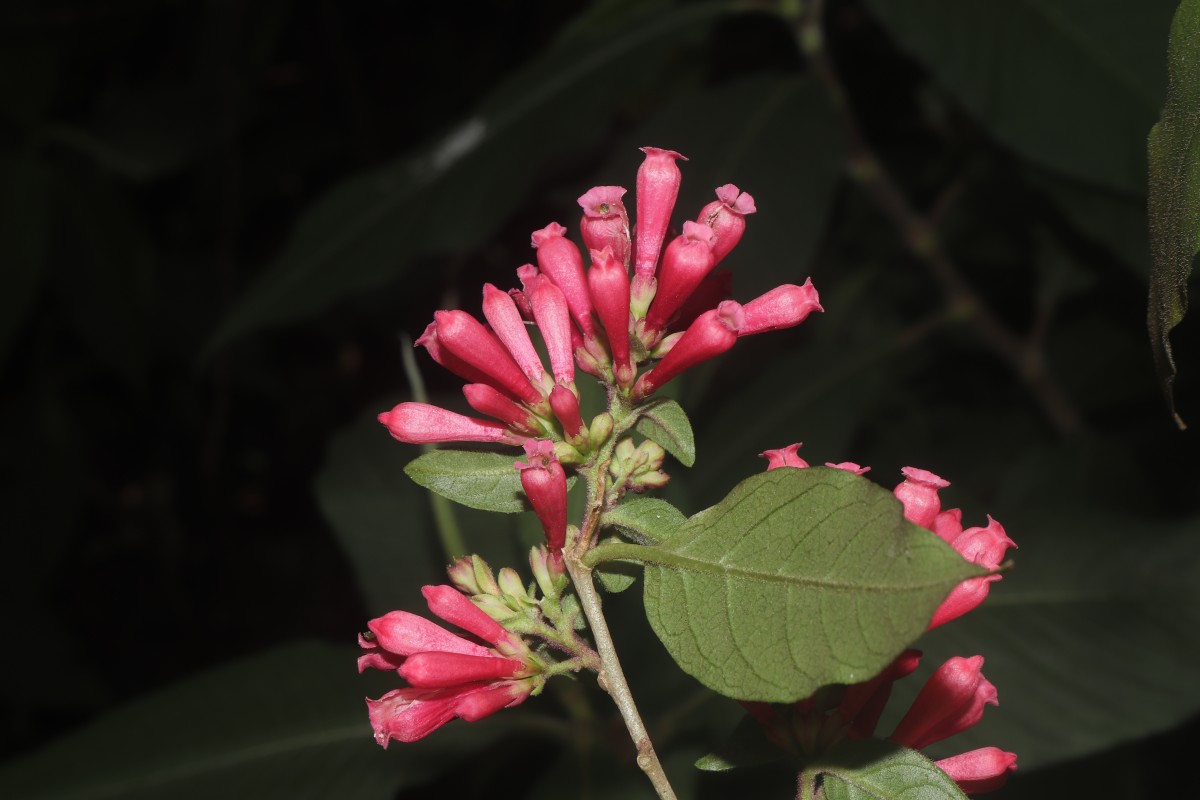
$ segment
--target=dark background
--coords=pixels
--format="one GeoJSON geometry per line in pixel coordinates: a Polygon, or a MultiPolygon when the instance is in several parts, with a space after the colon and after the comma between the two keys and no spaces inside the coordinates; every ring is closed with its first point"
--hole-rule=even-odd
{"type": "MultiPolygon", "coordinates": [[[[383,600],[348,532],[348,506],[384,525],[403,476],[355,506],[355,442],[375,442],[397,466],[416,454],[371,427],[370,416],[407,397],[399,334],[419,335],[437,307],[477,308],[480,281],[513,286],[512,270],[529,259],[528,232],[555,219],[575,229],[575,197],[596,182],[632,185],[641,143],[680,149],[688,156],[678,220],[696,212],[713,186],[733,180],[760,200],[734,267],[739,300],[811,274],[829,311],[773,341],[753,341],[685,386],[701,456],[667,496],[691,514],[761,467],[755,452],[803,439],[809,460],[866,462],[886,486],[910,462],[949,476],[970,521],[994,513],[1023,547],[1016,564],[1038,556],[1018,521],[1077,520],[1062,541],[1121,542],[1139,554],[1193,535],[1198,505],[1194,434],[1175,430],[1158,389],[1143,322],[1149,258],[1138,152],[1163,100],[1167,32],[1174,3],[1098,4],[1083,34],[1125,42],[1122,50],[1066,49],[1082,7],[1062,0],[1045,4],[1056,24],[1042,27],[1024,8],[984,2],[973,12],[943,3],[830,2],[827,39],[865,137],[916,211],[930,219],[960,275],[1003,325],[1030,344],[1070,409],[1066,424],[978,326],[978,311],[936,277],[844,167],[846,134],[786,21],[767,8],[708,15],[699,4],[430,3],[55,1],[7,3],[0,20],[0,486],[4,540],[0,745],[19,783],[30,753],[126,704],[212,667],[303,638],[347,645],[383,600]],[[489,120],[484,143],[443,171],[433,154],[470,118],[489,120]],[[959,52],[942,49],[958,25],[982,37],[959,52]],[[1140,103],[1101,93],[1106,81],[1138,88],[1140,103]],[[976,92],[972,68],[994,80],[976,92]]],[[[1155,684],[1157,703],[1139,702],[1136,723],[1094,722],[1088,741],[1035,754],[1005,796],[1153,796],[1170,787],[1196,726],[1195,639],[1177,630],[1152,644],[1136,641],[1071,704],[1104,704],[1140,681],[1155,684]],[[1170,649],[1166,662],[1136,656],[1149,647],[1170,649]]],[[[1123,586],[1125,566],[1171,597],[1149,603],[1169,615],[1194,613],[1195,557],[1134,569],[1127,551],[1105,550],[1080,574],[1123,586]]],[[[419,494],[388,545],[418,563],[396,567],[394,603],[414,609],[418,580],[435,580],[441,557],[419,494]]],[[[557,748],[525,729],[477,756],[479,793],[536,748],[557,748]]],[[[1182,415],[1197,418],[1196,325],[1189,319],[1175,334],[1182,415]]],[[[679,738],[692,759],[714,746],[738,712],[705,700],[703,724],[679,738]]],[[[513,553],[527,519],[490,535],[487,521],[467,516],[467,532],[492,559],[513,553]]],[[[449,779],[436,769],[409,782],[361,789],[361,797],[443,791],[449,779]]],[[[417,353],[431,393],[450,398],[459,384],[417,353]]],[[[691,792],[718,798],[745,786],[735,774],[706,778],[691,792]]],[[[597,702],[596,728],[630,771],[606,711],[597,702]]],[[[450,764],[480,746],[447,730],[450,764]]],[[[1106,630],[1123,630],[1105,605],[1088,618],[1106,630]]],[[[50,756],[65,763],[90,745],[85,737],[50,756]]],[[[613,604],[640,626],[634,591],[613,604]]],[[[539,757],[531,770],[548,781],[558,762],[539,757]]],[[[159,701],[167,731],[188,728],[159,701]]],[[[143,796],[105,787],[83,797],[143,796]]],[[[1024,690],[996,679],[1003,700],[1024,690]]],[[[652,716],[685,705],[669,695],[652,716]]],[[[53,781],[32,796],[61,797],[53,781]]],[[[600,797],[609,775],[593,765],[600,797]]]]}

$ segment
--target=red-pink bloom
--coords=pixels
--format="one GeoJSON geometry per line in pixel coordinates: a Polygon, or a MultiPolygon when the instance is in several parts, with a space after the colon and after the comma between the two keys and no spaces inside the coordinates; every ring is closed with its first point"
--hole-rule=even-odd
{"type": "Polygon", "coordinates": [[[484,384],[465,384],[462,389],[468,403],[474,410],[502,421],[512,432],[522,435],[536,435],[540,429],[535,416],[529,410],[490,385],[484,384]]]}
{"type": "Polygon", "coordinates": [[[580,414],[578,397],[567,387],[560,384],[555,386],[550,395],[550,404],[552,409],[562,425],[565,435],[569,438],[577,437],[583,430],[583,422],[580,414]]]}
{"type": "Polygon", "coordinates": [[[636,215],[634,265],[635,275],[645,279],[653,277],[665,236],[678,194],[682,175],[676,163],[676,159],[687,160],[684,156],[676,152],[653,147],[642,147],[642,151],[646,157],[638,171],[636,181],[636,215]]]}
{"type": "MultiPolygon", "coordinates": [[[[1002,525],[989,516],[987,526],[970,528],[953,537],[948,543],[968,561],[985,568],[994,570],[999,567],[1008,548],[1017,546],[1007,535],[1002,525]]],[[[957,618],[979,606],[988,595],[991,583],[1001,579],[1001,575],[987,575],[968,579],[955,587],[935,612],[929,627],[933,628],[957,618]]],[[[948,527],[943,524],[943,532],[948,527]]],[[[939,518],[947,513],[943,511],[939,518]]]]}
{"type": "Polygon", "coordinates": [[[471,315],[462,310],[436,311],[435,318],[437,340],[442,348],[449,351],[486,378],[481,381],[471,381],[487,383],[528,404],[536,405],[543,399],[541,393],[536,389],[499,340],[471,315]]]}
{"type": "Polygon", "coordinates": [[[538,267],[543,275],[547,276],[561,289],[571,313],[585,334],[590,336],[593,330],[590,301],[582,256],[577,246],[565,237],[566,229],[556,223],[551,223],[544,228],[532,234],[532,244],[537,250],[538,267]]]}
{"type": "Polygon", "coordinates": [[[567,489],[565,473],[554,453],[552,443],[546,439],[526,442],[525,449],[528,463],[516,462],[513,466],[520,471],[520,477],[523,488],[544,529],[548,550],[560,552],[565,543],[567,520],[567,489]]]}
{"type": "Polygon", "coordinates": [[[509,293],[500,290],[490,283],[484,285],[482,306],[484,315],[496,336],[501,342],[524,373],[534,385],[540,384],[544,375],[544,368],[533,345],[515,300],[509,293]]]}
{"type": "Polygon", "coordinates": [[[590,254],[593,262],[588,274],[588,281],[593,305],[605,330],[612,357],[614,375],[618,384],[625,386],[632,382],[633,370],[630,358],[630,285],[625,266],[608,246],[600,250],[592,250],[590,254]]]}
{"type": "Polygon", "coordinates": [[[697,221],[712,228],[715,234],[713,246],[714,263],[719,263],[741,239],[746,225],[745,215],[756,212],[753,198],[750,194],[742,192],[733,184],[726,184],[716,190],[718,200],[710,203],[702,209],[697,221]]]}
{"type": "Polygon", "coordinates": [[[627,211],[622,201],[626,188],[615,186],[596,186],[577,199],[584,212],[581,221],[580,230],[585,247],[588,251],[602,251],[607,247],[624,270],[628,269],[631,253],[630,229],[627,211]]]}
{"type": "Polygon", "coordinates": [[[956,657],[947,660],[929,679],[889,738],[906,747],[920,749],[954,735],[978,723],[982,717],[985,705],[998,705],[996,688],[982,675],[983,656],[975,656],[970,658],[956,657]]]}
{"type": "Polygon", "coordinates": [[[419,402],[406,402],[395,406],[391,411],[378,414],[378,420],[387,427],[392,436],[400,441],[413,444],[424,444],[459,441],[517,444],[524,442],[528,437],[510,430],[505,425],[492,421],[468,417],[442,408],[419,402]]]}
{"type": "Polygon", "coordinates": [[[372,668],[396,672],[413,686],[394,690],[377,699],[366,699],[377,743],[386,748],[391,738],[408,743],[424,737],[456,717],[472,721],[524,700],[536,686],[531,677],[540,671],[521,639],[503,629],[461,593],[449,586],[426,586],[423,591],[434,614],[497,646],[493,650],[457,635],[424,618],[402,611],[391,612],[368,623],[370,633],[358,638],[364,653],[359,659],[359,671],[372,668]]]}
{"type": "Polygon", "coordinates": [[[799,324],[813,311],[822,311],[817,292],[809,279],[803,286],[787,284],[775,288],[744,305],[746,320],[745,326],[738,334],[743,336],[792,327],[799,324]]]}
{"type": "Polygon", "coordinates": [[[546,345],[555,381],[562,383],[571,383],[574,379],[575,362],[573,357],[572,328],[567,302],[558,285],[543,276],[532,282],[531,288],[527,288],[535,321],[546,345]]]}
{"type": "Polygon", "coordinates": [[[913,467],[906,467],[901,470],[906,479],[894,489],[894,494],[903,504],[905,518],[917,525],[929,528],[940,511],[941,505],[938,490],[950,486],[949,482],[931,472],[913,467]]]}
{"type": "Polygon", "coordinates": [[[1010,773],[1016,770],[1017,755],[994,747],[985,747],[933,762],[955,781],[964,793],[975,794],[992,791],[1000,788],[1005,784],[1010,773]]]}
{"type": "Polygon", "coordinates": [[[492,377],[483,371],[472,366],[461,359],[442,346],[438,336],[437,325],[436,321],[428,324],[424,332],[415,342],[414,346],[423,346],[436,363],[467,381],[473,383],[485,383],[489,384],[493,381],[492,377]]]}
{"type": "Polygon", "coordinates": [[[759,454],[759,456],[768,459],[767,471],[783,467],[806,468],[810,465],[803,459],[798,456],[798,450],[803,443],[795,443],[784,448],[767,450],[759,454]]]}
{"type": "Polygon", "coordinates": [[[864,467],[852,462],[844,462],[838,463],[826,462],[824,466],[836,469],[851,472],[857,475],[862,475],[871,470],[869,466],[864,467]]]}
{"type": "Polygon", "coordinates": [[[658,275],[656,294],[645,318],[647,330],[663,330],[679,309],[711,271],[714,265],[712,246],[714,235],[711,228],[695,222],[685,222],[682,234],[671,241],[663,255],[661,268],[658,275]]]}
{"type": "Polygon", "coordinates": [[[723,353],[731,348],[737,341],[737,332],[744,320],[741,305],[733,301],[723,301],[717,308],[703,314],[687,329],[659,364],[639,378],[634,388],[633,395],[635,399],[644,398],[683,372],[700,363],[723,353]]]}

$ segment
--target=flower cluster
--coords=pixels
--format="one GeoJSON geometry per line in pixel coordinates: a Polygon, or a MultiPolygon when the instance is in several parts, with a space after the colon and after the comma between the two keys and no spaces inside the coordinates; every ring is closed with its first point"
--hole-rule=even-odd
{"type": "MultiPolygon", "coordinates": [[[[872,680],[819,693],[796,704],[791,721],[785,719],[766,704],[745,704],[777,743],[789,748],[794,744],[807,753],[819,752],[841,738],[871,738],[891,692],[892,683],[916,671],[921,652],[908,649],[872,680]]],[[[921,749],[975,725],[982,717],[985,705],[999,705],[995,688],[982,674],[983,657],[952,657],[934,673],[888,739],[911,749],[921,749]]],[[[969,562],[993,571],[998,568],[1008,548],[1016,546],[999,523],[989,516],[987,526],[963,529],[961,509],[942,510],[939,492],[951,484],[930,471],[907,466],[901,471],[904,479],[893,491],[902,504],[906,519],[937,534],[969,562]]],[[[985,747],[934,762],[967,792],[976,793],[998,789],[1016,767],[1016,755],[993,747],[985,747]]],[[[968,579],[955,587],[934,613],[928,628],[938,627],[978,607],[987,596],[991,583],[1000,579],[998,573],[968,579]]],[[[759,454],[768,460],[768,469],[810,467],[798,454],[801,442],[759,454]]],[[[825,465],[861,475],[871,468],[848,462],[825,465]]]]}
{"type": "Polygon", "coordinates": [[[463,310],[439,311],[417,343],[438,363],[469,382],[463,389],[468,405],[485,417],[470,417],[424,403],[404,402],[379,417],[396,439],[417,444],[458,441],[519,445],[534,438],[554,442],[556,457],[565,463],[580,463],[612,431],[612,419],[585,425],[580,415],[576,369],[596,377],[627,404],[639,402],[688,369],[731,348],[739,337],[795,326],[821,307],[812,283],[782,285],[743,305],[727,299],[731,275],[715,269],[742,237],[748,215],[755,211],[754,199],[731,184],[718,188],[715,199],[667,243],[667,234],[681,182],[678,153],[647,146],[637,177],[636,224],[632,234],[622,186],[596,186],[578,199],[583,212],[579,230],[591,265],[585,268],[584,252],[566,237],[566,228],[554,222],[531,235],[537,264],[526,264],[516,271],[522,287],[505,292],[490,284],[484,286],[482,308],[485,324],[463,310]],[[551,369],[544,368],[525,323],[534,323],[545,345],[551,369]]]}
{"type": "MultiPolygon", "coordinates": [[[[895,682],[917,670],[921,653],[909,649],[871,681],[845,686],[829,687],[785,710],[763,703],[742,704],[762,725],[771,741],[784,749],[812,757],[845,738],[862,739],[873,736],[895,682]]],[[[998,705],[996,688],[982,675],[983,657],[950,658],[933,673],[887,740],[918,750],[962,732],[980,722],[986,705],[998,705]]],[[[983,747],[933,762],[967,793],[981,793],[999,788],[1016,768],[1016,755],[993,747],[983,747]]]]}
{"type": "Polygon", "coordinates": [[[369,668],[394,671],[411,686],[391,691],[376,700],[367,698],[370,719],[378,743],[385,748],[391,739],[409,743],[424,737],[456,717],[472,722],[523,702],[529,695],[540,691],[543,685],[542,665],[519,636],[509,632],[453,586],[426,586],[422,590],[431,611],[440,618],[455,625],[492,646],[488,647],[453,633],[420,616],[397,610],[369,622],[369,632],[360,635],[360,646],[367,652],[358,659],[359,673],[369,668]]]}

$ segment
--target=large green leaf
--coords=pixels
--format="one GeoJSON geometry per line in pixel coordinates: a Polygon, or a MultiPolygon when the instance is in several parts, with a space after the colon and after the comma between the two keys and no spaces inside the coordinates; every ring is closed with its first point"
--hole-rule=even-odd
{"type": "Polygon", "coordinates": [[[729,10],[724,3],[637,2],[609,0],[593,4],[528,64],[496,88],[474,113],[430,146],[351,179],[334,188],[301,218],[283,251],[233,307],[208,344],[210,351],[252,330],[307,316],[350,294],[374,287],[403,274],[417,256],[461,251],[488,240],[549,168],[567,155],[579,152],[603,137],[612,118],[645,86],[654,86],[662,74],[661,65],[704,34],[714,19],[729,10]]]}
{"type": "Polygon", "coordinates": [[[426,781],[501,730],[493,726],[462,726],[458,733],[383,751],[374,743],[362,696],[381,692],[354,671],[355,648],[304,642],[223,666],[146,696],[45,747],[0,769],[0,796],[24,800],[162,800],[209,800],[216,797],[292,800],[343,798],[389,800],[403,787],[426,781]]]}
{"type": "Polygon", "coordinates": [[[664,398],[658,398],[649,403],[636,423],[636,430],[662,447],[684,465],[690,467],[695,463],[695,448],[694,435],[687,415],[676,401],[664,398]]]}
{"type": "Polygon", "coordinates": [[[1085,180],[1137,194],[1144,192],[1146,168],[1144,138],[1162,103],[1161,53],[1175,0],[983,0],[868,0],[867,4],[901,45],[928,66],[934,77],[996,137],[1025,156],[1045,166],[1085,180]]]}
{"type": "Polygon", "coordinates": [[[973,612],[928,634],[919,645],[925,652],[921,673],[897,684],[890,713],[899,715],[919,688],[923,677],[950,656],[985,656],[984,674],[998,687],[1000,707],[988,710],[980,724],[929,750],[936,758],[991,744],[1019,754],[1022,770],[1077,757],[1175,726],[1200,710],[1200,517],[1170,527],[1098,512],[1042,511],[1004,520],[1008,530],[1021,547],[1017,566],[995,584],[987,601],[973,612]]]}
{"type": "Polygon", "coordinates": [[[715,506],[691,518],[668,541],[640,549],[645,567],[645,607],[651,626],[681,667],[710,688],[735,699],[786,702],[805,697],[824,684],[860,682],[879,672],[902,648],[920,636],[935,609],[955,584],[979,572],[936,536],[905,521],[900,504],[889,492],[860,477],[844,471],[820,467],[811,469],[778,469],[748,478],[715,506]]]}
{"type": "MultiPolygon", "coordinates": [[[[949,776],[920,753],[889,742],[874,740],[848,741],[823,757],[821,764],[806,769],[801,778],[801,784],[807,788],[815,785],[819,779],[828,800],[948,800],[965,800],[966,796],[949,776]]],[[[816,797],[811,790],[806,795],[802,790],[802,797],[816,797]]]]}
{"type": "MultiPolygon", "coordinates": [[[[1148,323],[1157,371],[1171,409],[1174,414],[1172,387],[1175,376],[1175,364],[1169,338],[1170,331],[1183,320],[1188,308],[1187,284],[1196,254],[1200,251],[1200,0],[1182,0],[1172,25],[1168,53],[1168,93],[1160,120],[1152,129],[1149,139],[1150,180],[1149,210],[1153,263],[1150,284],[1148,323]]],[[[1183,422],[1176,413],[1175,420],[1183,428],[1183,422]]]]}
{"type": "MultiPolygon", "coordinates": [[[[504,454],[476,451],[436,450],[424,454],[408,464],[404,470],[414,482],[449,499],[475,509],[505,513],[517,513],[529,510],[518,471],[515,466],[519,453],[504,454]]],[[[574,485],[576,478],[572,475],[567,479],[568,488],[574,485]]]]}

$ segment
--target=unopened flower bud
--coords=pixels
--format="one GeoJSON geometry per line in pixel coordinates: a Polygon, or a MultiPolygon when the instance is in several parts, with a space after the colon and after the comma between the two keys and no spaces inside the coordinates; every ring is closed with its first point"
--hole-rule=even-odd
{"type": "Polygon", "coordinates": [[[568,439],[575,440],[583,431],[583,422],[580,414],[578,398],[572,390],[561,384],[555,386],[550,395],[550,404],[561,424],[565,435],[568,439]]]}
{"type": "Polygon", "coordinates": [[[583,258],[577,246],[565,237],[566,229],[556,223],[552,223],[532,235],[532,244],[537,250],[538,267],[543,275],[548,277],[562,291],[571,314],[585,334],[590,336],[592,332],[591,305],[584,269],[583,258]]]}
{"type": "Polygon", "coordinates": [[[649,395],[681,373],[700,363],[723,353],[732,347],[738,337],[737,333],[744,321],[741,305],[733,301],[723,301],[718,308],[701,315],[689,328],[659,364],[639,378],[632,393],[635,400],[639,400],[649,395]]]}
{"type": "Polygon", "coordinates": [[[548,548],[552,551],[561,551],[565,543],[567,519],[567,490],[564,470],[554,455],[553,444],[547,440],[529,441],[525,447],[528,463],[516,462],[513,466],[519,470],[522,486],[544,529],[548,548]]]}
{"type": "Polygon", "coordinates": [[[744,305],[745,325],[739,332],[739,336],[744,336],[792,327],[799,324],[813,311],[823,311],[816,291],[809,280],[802,286],[787,284],[775,288],[744,305]]]}
{"type": "Polygon", "coordinates": [[[657,277],[657,289],[654,301],[645,317],[647,330],[664,330],[679,309],[711,271],[714,265],[712,246],[714,236],[711,229],[699,223],[684,222],[683,233],[669,244],[662,258],[662,266],[657,277]]]}
{"type": "Polygon", "coordinates": [[[589,427],[588,437],[590,446],[593,450],[599,449],[608,439],[611,435],[614,427],[614,423],[612,415],[608,412],[603,412],[594,417],[589,427]]]}
{"type": "Polygon", "coordinates": [[[636,185],[636,213],[634,269],[637,276],[653,277],[658,259],[678,194],[682,176],[675,160],[687,160],[677,152],[644,146],[642,150],[646,157],[637,174],[636,185]]]}
{"type": "Polygon", "coordinates": [[[537,604],[528,594],[525,585],[517,572],[508,566],[499,571],[497,578],[503,597],[514,610],[530,607],[537,604]]]}

